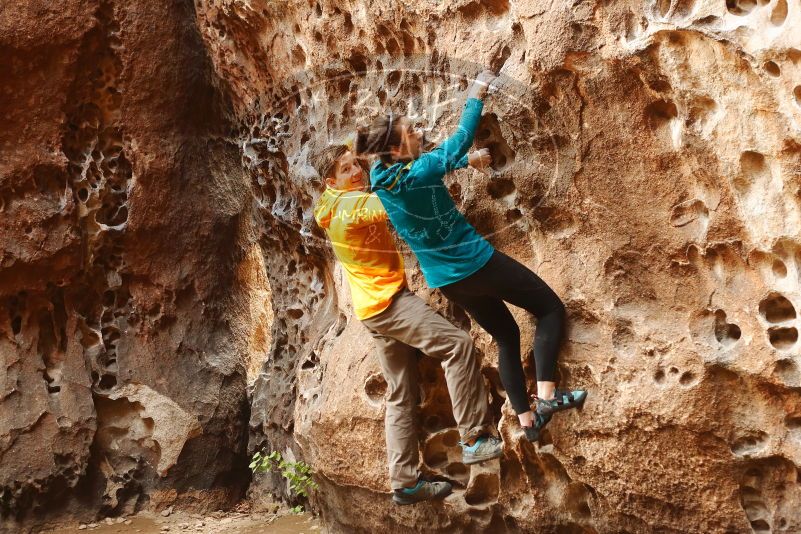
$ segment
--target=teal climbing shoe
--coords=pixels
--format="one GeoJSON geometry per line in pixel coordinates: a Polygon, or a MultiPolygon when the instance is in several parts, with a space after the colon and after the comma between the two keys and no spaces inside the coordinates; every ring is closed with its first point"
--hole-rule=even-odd
{"type": "Polygon", "coordinates": [[[538,442],[541,436],[541,431],[550,421],[552,417],[551,413],[544,414],[537,411],[533,412],[535,417],[532,426],[527,427],[523,427],[527,439],[531,442],[538,442]]]}
{"type": "Polygon", "coordinates": [[[432,481],[428,481],[420,479],[414,487],[408,488],[397,489],[393,491],[392,499],[395,504],[402,505],[410,505],[421,501],[441,499],[452,493],[452,486],[449,482],[432,481]]]}
{"type": "Polygon", "coordinates": [[[473,445],[468,446],[462,443],[462,453],[463,463],[467,465],[474,464],[503,456],[503,441],[493,435],[487,434],[476,439],[473,445]]]}
{"type": "Polygon", "coordinates": [[[572,408],[577,408],[583,404],[587,396],[586,390],[570,390],[556,389],[554,398],[548,400],[537,398],[536,411],[541,414],[551,414],[572,408]]]}

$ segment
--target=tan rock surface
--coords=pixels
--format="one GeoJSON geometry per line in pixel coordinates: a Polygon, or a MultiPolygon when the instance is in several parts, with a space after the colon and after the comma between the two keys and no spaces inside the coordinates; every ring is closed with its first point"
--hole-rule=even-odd
{"type": "Polygon", "coordinates": [[[239,149],[227,141],[229,105],[219,91],[194,22],[193,9],[185,3],[92,1],[46,2],[35,0],[3,2],[0,12],[0,218],[0,531],[18,532],[53,514],[72,513],[81,521],[173,503],[224,507],[238,499],[248,481],[244,452],[247,406],[244,364],[249,324],[233,326],[230,317],[249,305],[235,278],[241,258],[238,237],[244,230],[241,214],[248,197],[236,189],[239,149]]]}
{"type": "MultiPolygon", "coordinates": [[[[320,474],[322,489],[315,499],[327,521],[343,532],[500,531],[563,532],[732,532],[800,530],[801,409],[797,307],[801,305],[799,220],[801,85],[801,5],[795,1],[521,2],[491,1],[394,2],[271,2],[207,0],[199,3],[198,22],[220,77],[230,81],[235,108],[251,127],[243,136],[243,151],[270,234],[263,241],[268,263],[273,291],[292,294],[274,299],[276,344],[254,389],[251,448],[265,439],[274,448],[298,447],[320,474]],[[487,178],[467,169],[450,178],[450,190],[469,219],[499,247],[532,267],[556,288],[568,306],[570,327],[560,363],[563,381],[591,391],[585,411],[556,417],[544,447],[522,443],[508,411],[501,424],[508,450],[500,465],[470,471],[460,464],[440,370],[422,361],[421,447],[425,469],[458,481],[463,488],[441,505],[398,510],[388,503],[382,429],[382,383],[366,332],[352,317],[343,279],[308,211],[316,193],[307,168],[310,152],[346,134],[360,117],[388,108],[415,113],[436,138],[454,127],[468,78],[485,65],[501,70],[501,90],[488,97],[477,143],[495,152],[497,172],[487,178]],[[291,289],[276,288],[282,277],[291,289]]],[[[485,332],[473,327],[488,381],[497,386],[496,352],[485,332]]],[[[446,303],[427,291],[409,257],[412,285],[447,314],[446,303]]],[[[534,327],[524,314],[516,313],[528,344],[534,327]]],[[[497,412],[503,393],[496,386],[493,396],[497,412]]]]}
{"type": "MultiPolygon", "coordinates": [[[[308,0],[198,0],[194,3],[15,0],[0,8],[0,327],[0,506],[3,530],[16,531],[49,512],[99,516],[190,504],[200,508],[233,504],[248,480],[242,453],[264,447],[313,465],[321,488],[311,500],[333,532],[801,532],[801,350],[798,343],[801,269],[801,4],[796,0],[673,0],[569,3],[490,0],[335,2],[308,0]],[[389,503],[383,437],[383,384],[366,330],[353,318],[345,280],[310,212],[321,185],[308,160],[313,151],[350,133],[357,119],[391,108],[414,115],[436,140],[454,128],[469,80],[486,65],[500,71],[499,90],[488,96],[476,144],[493,150],[496,169],[490,177],[462,169],[447,180],[462,212],[499,248],[535,269],[565,299],[570,321],[559,370],[564,383],[591,390],[585,410],[557,416],[539,447],[521,441],[498,379],[496,349],[485,332],[472,328],[507,449],[502,461],[470,469],[461,464],[442,373],[434,362],[421,358],[421,454],[425,471],[455,480],[458,492],[441,504],[396,509],[389,503]],[[263,361],[259,372],[246,398],[246,376],[263,361]],[[164,434],[171,413],[184,423],[164,434]]],[[[469,328],[464,316],[426,286],[408,253],[410,285],[444,314],[469,328]]],[[[279,477],[261,475],[251,486],[251,496],[288,489],[279,477]]],[[[527,347],[536,325],[515,309],[527,347]]]]}

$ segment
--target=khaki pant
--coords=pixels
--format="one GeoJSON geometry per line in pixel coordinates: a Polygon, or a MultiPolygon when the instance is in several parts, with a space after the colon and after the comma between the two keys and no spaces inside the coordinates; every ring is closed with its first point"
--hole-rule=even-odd
{"type": "Polygon", "coordinates": [[[392,490],[412,485],[418,480],[419,448],[415,416],[418,388],[416,362],[416,348],[427,355],[441,360],[453,408],[454,415],[463,441],[492,429],[488,424],[488,400],[478,362],[473,352],[473,344],[470,335],[452,324],[428,306],[423,300],[405,288],[397,294],[389,307],[377,315],[362,321],[374,338],[380,365],[388,386],[386,396],[385,435],[392,490]]]}

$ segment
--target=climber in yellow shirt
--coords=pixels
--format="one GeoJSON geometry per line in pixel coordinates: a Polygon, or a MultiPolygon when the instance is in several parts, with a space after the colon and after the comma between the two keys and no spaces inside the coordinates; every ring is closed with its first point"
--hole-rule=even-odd
{"type": "MultiPolygon", "coordinates": [[[[314,156],[314,164],[327,187],[315,206],[314,217],[331,240],[334,253],[344,269],[350,286],[355,314],[374,338],[378,360],[387,384],[385,422],[385,434],[393,501],[400,506],[446,496],[453,490],[450,483],[423,479],[418,469],[419,457],[418,434],[415,423],[417,350],[441,360],[461,437],[463,462],[468,465],[503,456],[503,442],[493,434],[484,382],[469,334],[451,324],[407,288],[403,262],[388,228],[386,211],[376,195],[367,191],[367,176],[347,145],[334,145],[314,156]]],[[[483,166],[487,157],[482,153],[471,154],[472,161],[483,166]]]]}

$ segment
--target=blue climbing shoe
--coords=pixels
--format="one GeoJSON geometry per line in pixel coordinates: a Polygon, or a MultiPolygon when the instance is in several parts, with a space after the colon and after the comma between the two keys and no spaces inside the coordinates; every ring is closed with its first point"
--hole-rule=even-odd
{"type": "Polygon", "coordinates": [[[556,389],[554,398],[547,400],[538,398],[536,405],[536,412],[540,414],[546,414],[550,415],[554,413],[572,408],[577,408],[583,404],[587,396],[586,390],[570,390],[556,389]]]}
{"type": "Polygon", "coordinates": [[[538,411],[534,411],[534,421],[531,427],[523,427],[527,439],[531,442],[538,442],[541,436],[541,431],[550,421],[552,417],[552,413],[543,414],[538,411]]]}
{"type": "Polygon", "coordinates": [[[393,491],[392,499],[395,504],[402,505],[410,505],[421,501],[441,499],[452,493],[452,486],[449,482],[433,481],[428,481],[420,479],[414,487],[408,488],[397,489],[393,491]]]}
{"type": "Polygon", "coordinates": [[[463,463],[467,465],[474,464],[501,457],[503,454],[503,441],[500,439],[490,434],[485,434],[474,441],[473,445],[468,446],[462,443],[462,455],[463,463]]]}

